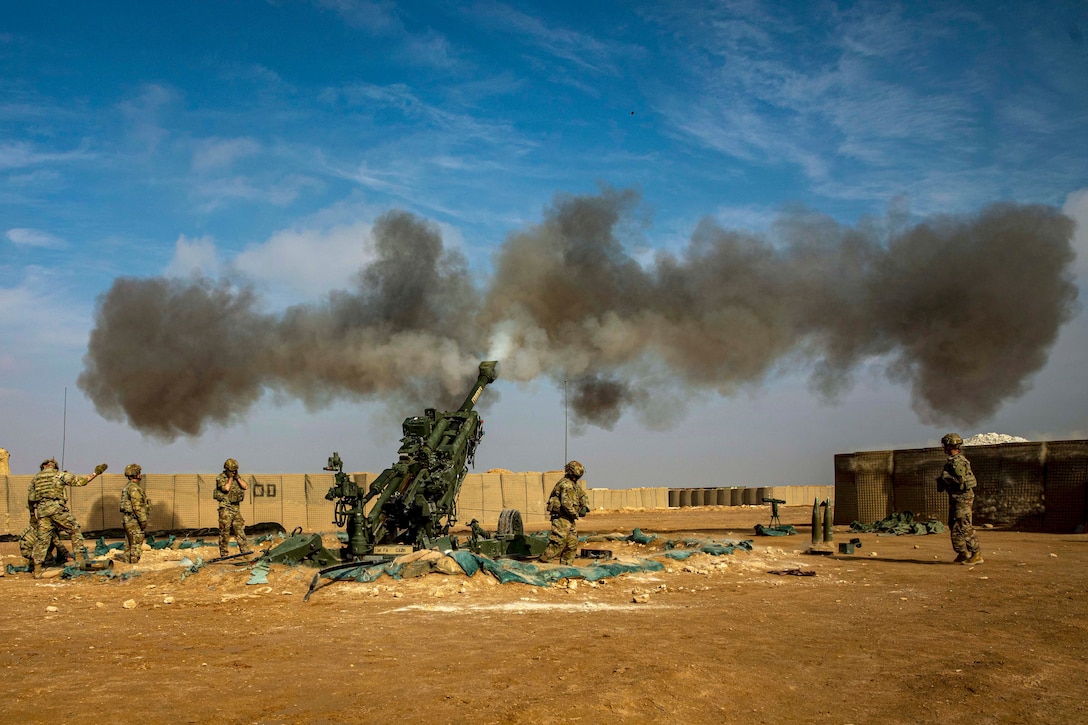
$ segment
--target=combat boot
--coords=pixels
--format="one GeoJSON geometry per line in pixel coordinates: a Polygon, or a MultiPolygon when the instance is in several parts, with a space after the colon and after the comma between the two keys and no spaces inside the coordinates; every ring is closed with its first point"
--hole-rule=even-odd
{"type": "Polygon", "coordinates": [[[954,559],[954,563],[962,563],[966,562],[969,556],[966,552],[958,552],[956,558],[954,559]]]}
{"type": "Polygon", "coordinates": [[[43,577],[44,564],[32,561],[30,565],[30,571],[34,579],[42,579],[43,577]]]}
{"type": "Polygon", "coordinates": [[[984,560],[980,552],[973,552],[963,563],[966,565],[972,565],[984,563],[984,560]]]}

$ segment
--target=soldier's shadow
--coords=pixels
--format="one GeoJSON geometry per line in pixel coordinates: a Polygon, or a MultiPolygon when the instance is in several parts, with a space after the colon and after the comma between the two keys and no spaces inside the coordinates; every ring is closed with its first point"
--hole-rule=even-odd
{"type": "Polygon", "coordinates": [[[897,564],[932,565],[939,566],[959,564],[950,559],[946,560],[936,560],[930,559],[924,560],[913,558],[894,558],[875,556],[877,557],[865,556],[860,557],[845,555],[833,555],[828,558],[838,561],[870,562],[875,561],[897,564]]]}
{"type": "MultiPolygon", "coordinates": [[[[123,520],[120,510],[120,495],[106,494],[93,501],[87,520],[79,522],[85,535],[91,535],[113,537],[124,537],[123,520]]],[[[167,502],[152,502],[147,532],[170,530],[173,522],[173,508],[167,502]]]]}

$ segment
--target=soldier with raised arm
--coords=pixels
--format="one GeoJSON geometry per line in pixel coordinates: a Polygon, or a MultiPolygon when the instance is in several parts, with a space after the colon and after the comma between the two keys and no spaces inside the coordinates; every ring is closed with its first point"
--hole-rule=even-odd
{"type": "Polygon", "coordinates": [[[219,504],[218,512],[219,528],[219,548],[221,557],[229,556],[229,545],[231,536],[235,537],[241,554],[248,554],[252,552],[245,533],[245,522],[240,510],[248,485],[238,474],[238,462],[232,458],[225,460],[223,472],[217,476],[214,497],[219,504]]]}
{"type": "Polygon", "coordinates": [[[101,463],[89,477],[77,476],[66,471],[60,471],[56,460],[51,458],[42,462],[38,473],[33,477],[28,492],[28,504],[31,508],[32,518],[37,518],[37,538],[33,550],[34,578],[42,578],[44,561],[55,532],[62,532],[71,538],[74,556],[81,561],[87,561],[87,553],[79,524],[68,508],[66,486],[85,486],[108,467],[101,463]]]}

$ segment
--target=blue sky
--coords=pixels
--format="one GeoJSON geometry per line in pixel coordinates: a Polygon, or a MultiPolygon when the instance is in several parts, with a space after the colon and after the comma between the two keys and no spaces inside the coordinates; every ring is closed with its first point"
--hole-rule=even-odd
{"type": "MultiPolygon", "coordinates": [[[[559,195],[598,195],[602,188],[636,191],[639,201],[620,234],[626,255],[649,269],[658,254],[683,255],[701,222],[770,238],[781,217],[802,208],[850,229],[903,214],[912,224],[939,215],[970,215],[997,202],[1048,205],[1079,221],[1071,243],[1079,253],[1069,270],[1081,288],[1088,275],[1088,9],[1083,2],[1020,3],[410,3],[319,0],[314,2],[0,3],[0,445],[11,450],[13,472],[29,473],[44,456],[65,454],[67,468],[82,470],[103,459],[118,468],[132,460],[152,471],[213,471],[230,455],[251,471],[314,471],[337,449],[351,470],[379,470],[393,461],[403,411],[385,401],[346,395],[326,406],[305,405],[283,390],[271,390],[232,422],[167,442],[102,415],[77,385],[100,297],[120,278],[185,278],[194,274],[251,285],[270,316],[354,285],[359,269],[375,259],[372,226],[384,213],[400,209],[437,226],[445,248],[460,252],[478,285],[486,288],[506,240],[543,222],[559,195]]],[[[967,425],[916,415],[910,386],[888,378],[886,354],[862,358],[835,399],[813,393],[807,362],[787,353],[768,371],[738,385],[685,388],[681,411],[622,416],[609,428],[579,425],[565,436],[562,376],[524,374],[495,383],[477,469],[547,470],[561,467],[565,450],[585,463],[592,486],[829,484],[834,452],[933,445],[948,427],[971,433],[994,430],[1035,439],[1088,438],[1088,324],[1078,306],[1037,371],[991,415],[967,425]]]]}

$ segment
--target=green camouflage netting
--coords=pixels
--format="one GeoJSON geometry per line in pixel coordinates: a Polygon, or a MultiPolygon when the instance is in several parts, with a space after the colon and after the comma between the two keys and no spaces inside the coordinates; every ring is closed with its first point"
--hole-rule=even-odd
{"type": "Polygon", "coordinates": [[[850,526],[851,532],[864,533],[882,533],[894,535],[923,535],[946,532],[947,528],[941,522],[933,520],[922,522],[915,521],[913,512],[894,513],[882,520],[869,524],[864,524],[855,520],[850,526]]]}

